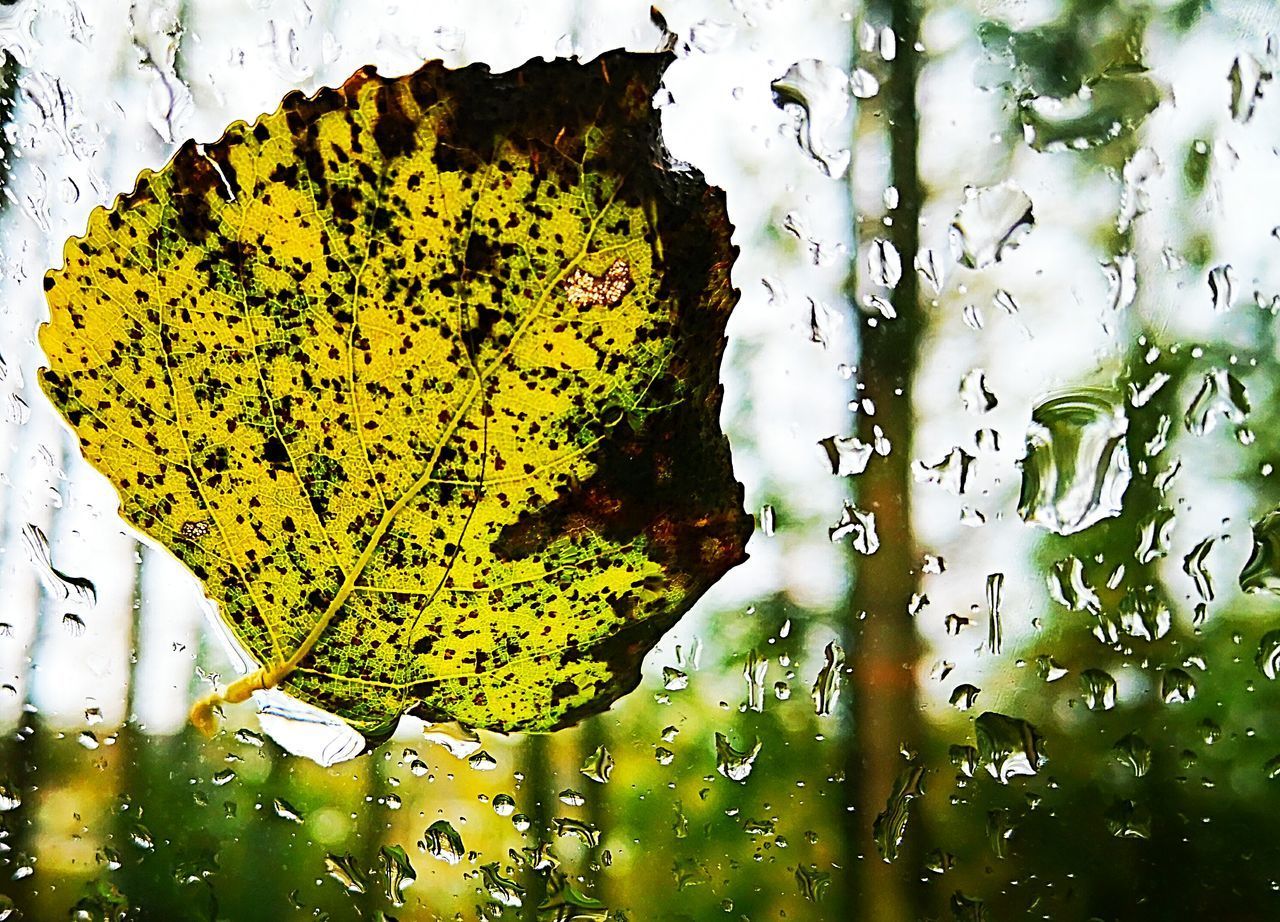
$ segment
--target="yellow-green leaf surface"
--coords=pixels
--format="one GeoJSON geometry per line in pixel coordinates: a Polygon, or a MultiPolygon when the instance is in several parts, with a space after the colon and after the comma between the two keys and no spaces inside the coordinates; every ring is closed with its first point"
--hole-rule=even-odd
{"type": "Polygon", "coordinates": [[[750,528],[718,421],[724,327],[735,297],[727,279],[734,251],[721,191],[663,171],[651,101],[667,56],[614,53],[589,64],[534,62],[499,76],[478,65],[451,72],[436,62],[397,80],[362,69],[340,88],[287,96],[279,110],[204,147],[190,143],[107,210],[98,208],[45,283],[52,319],[41,331],[44,389],[75,430],[86,458],[116,485],[125,519],[172,550],[203,582],[229,628],[262,668],[223,692],[229,702],[275,684],[376,738],[404,712],[502,730],[555,728],[603,708],[637,683],[642,655],[742,553],[750,528]]]}

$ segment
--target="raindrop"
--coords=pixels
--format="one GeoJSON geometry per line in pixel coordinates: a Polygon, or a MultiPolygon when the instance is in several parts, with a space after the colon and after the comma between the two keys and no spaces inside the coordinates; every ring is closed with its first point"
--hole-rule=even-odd
{"type": "Polygon", "coordinates": [[[795,877],[799,894],[808,902],[817,903],[822,901],[831,881],[831,874],[820,870],[814,865],[798,864],[795,870],[795,877]]]}
{"type": "Polygon", "coordinates": [[[97,737],[92,731],[85,730],[78,733],[77,740],[80,745],[87,750],[92,751],[98,749],[101,744],[97,737]]]}
{"type": "Polygon", "coordinates": [[[1121,598],[1118,608],[1118,616],[1119,628],[1132,638],[1150,641],[1161,639],[1170,631],[1173,616],[1165,602],[1148,587],[1132,588],[1121,598]]]}
{"type": "Polygon", "coordinates": [[[980,188],[966,187],[965,201],[958,210],[950,229],[950,246],[954,258],[967,268],[982,269],[1000,261],[1008,251],[1016,247],[1035,223],[1031,199],[1015,183],[1007,182],[996,186],[980,188]]]}
{"type": "Polygon", "coordinates": [[[879,547],[879,539],[876,530],[874,513],[861,511],[846,500],[841,518],[837,523],[828,530],[830,541],[835,542],[851,536],[854,549],[861,554],[868,555],[875,553],[879,547]]]}
{"type": "MultiPolygon", "coordinates": [[[[466,851],[461,836],[448,821],[441,819],[432,823],[425,831],[422,844],[427,854],[450,865],[458,865],[466,855],[466,851]]],[[[498,804],[495,797],[495,809],[498,804]]]]}
{"type": "Polygon", "coordinates": [[[919,483],[926,483],[938,485],[953,495],[960,495],[965,492],[972,465],[976,458],[958,446],[955,446],[939,461],[929,466],[920,461],[913,462],[912,469],[914,480],[919,483]]]}
{"type": "Polygon", "coordinates": [[[816,716],[830,716],[839,696],[842,674],[845,664],[845,654],[841,646],[831,640],[824,648],[824,664],[820,669],[811,691],[816,716]]]}
{"type": "Polygon", "coordinates": [[[581,807],[586,803],[586,799],[579,791],[572,789],[566,789],[559,792],[558,799],[564,804],[571,807],[581,807]]]}
{"type": "Polygon", "coordinates": [[[985,594],[988,613],[989,630],[988,635],[988,651],[994,654],[999,654],[1002,648],[1003,638],[1002,613],[1001,606],[1004,577],[1004,573],[994,573],[988,575],[986,582],[986,590],[985,594]]]}
{"type": "Polygon", "coordinates": [[[1159,506],[1142,522],[1139,532],[1139,545],[1135,557],[1139,564],[1147,564],[1167,555],[1174,525],[1174,511],[1166,506],[1159,506]]]}
{"type": "Polygon", "coordinates": [[[744,782],[750,774],[762,747],[761,741],[757,738],[749,749],[740,751],[734,748],[724,734],[717,732],[715,736],[716,758],[716,768],[721,775],[735,782],[744,782]]]}
{"type": "Polygon", "coordinates": [[[1126,765],[1133,771],[1135,777],[1144,777],[1151,768],[1152,751],[1146,741],[1140,736],[1135,733],[1130,733],[1119,740],[1113,747],[1113,752],[1117,760],[1126,765]]]}
{"type": "Polygon", "coordinates": [[[914,264],[916,270],[934,295],[940,294],[943,282],[943,271],[935,251],[927,248],[920,251],[915,257],[914,264]]]}
{"type": "Polygon", "coordinates": [[[1224,313],[1231,308],[1233,301],[1233,274],[1231,265],[1222,265],[1211,269],[1208,276],[1208,284],[1211,294],[1214,313],[1224,313]]]}
{"type": "Polygon", "coordinates": [[[608,783],[615,763],[613,757],[604,745],[600,745],[590,754],[580,768],[580,773],[589,779],[598,783],[608,783]]]}
{"type": "Polygon", "coordinates": [[[1189,433],[1198,436],[1211,432],[1220,416],[1235,424],[1242,424],[1251,408],[1245,387],[1235,376],[1223,369],[1216,369],[1204,374],[1201,385],[1184,416],[1184,425],[1189,433]]]}
{"type": "Polygon", "coordinates": [[[1112,260],[1102,263],[1102,269],[1108,283],[1108,306],[1113,312],[1122,310],[1128,307],[1134,302],[1137,292],[1136,264],[1132,255],[1128,253],[1116,254],[1112,260]]]}
{"type": "Polygon", "coordinates": [[[498,816],[507,817],[511,816],[515,810],[515,802],[511,795],[504,793],[500,793],[493,798],[492,805],[495,812],[498,816]]]}
{"type": "Polygon", "coordinates": [[[977,739],[978,761],[992,776],[1004,784],[1016,775],[1035,775],[1047,760],[1042,751],[1043,739],[1029,722],[994,712],[984,712],[975,720],[975,730],[977,739]]]}
{"type": "Polygon", "coordinates": [[[747,684],[748,693],[747,704],[748,709],[757,712],[763,712],[764,708],[766,677],[769,663],[767,658],[762,657],[756,649],[749,652],[743,670],[743,674],[747,684]]]}
{"type": "Polygon", "coordinates": [[[1164,673],[1161,686],[1161,697],[1164,703],[1169,704],[1185,703],[1194,699],[1197,694],[1197,687],[1192,677],[1185,670],[1178,668],[1171,668],[1164,673]]]}
{"type": "Polygon", "coordinates": [[[974,368],[965,374],[961,380],[959,391],[961,401],[966,411],[978,415],[986,413],[994,409],[999,404],[996,396],[988,389],[985,371],[980,368],[974,368]]]}
{"type": "Polygon", "coordinates": [[[1105,820],[1108,831],[1113,836],[1120,838],[1128,838],[1149,839],[1151,830],[1151,816],[1147,809],[1136,805],[1132,800],[1119,800],[1106,813],[1105,820]]]}
{"type": "Polygon", "coordinates": [[[1280,672],[1280,630],[1272,630],[1262,636],[1255,659],[1255,663],[1268,680],[1274,680],[1280,672]]]}
{"type": "Polygon", "coordinates": [[[85,623],[81,617],[74,613],[65,613],[62,618],[62,625],[72,637],[81,637],[85,633],[86,627],[85,623]]]}
{"type": "Polygon", "coordinates": [[[1167,97],[1166,91],[1143,69],[1126,65],[1113,67],[1091,78],[1070,95],[1059,97],[1049,95],[1029,96],[1020,102],[1019,109],[1025,142],[1035,150],[1055,152],[1084,150],[1106,144],[1130,132],[1167,97]]]}
{"type": "Polygon", "coordinates": [[[1245,592],[1268,591],[1280,595],[1280,508],[1266,514],[1252,526],[1253,545],[1250,556],[1242,570],[1239,579],[1240,588],[1245,592]]]}
{"type": "Polygon", "coordinates": [[[1115,680],[1108,672],[1098,669],[1087,669],[1081,673],[1080,678],[1081,688],[1085,705],[1091,710],[1098,711],[1106,711],[1114,708],[1117,700],[1117,685],[1115,680]]]}
{"type": "Polygon", "coordinates": [[[875,238],[871,242],[868,254],[868,268],[872,282],[885,288],[894,289],[902,277],[902,262],[898,251],[892,243],[882,238],[875,238]]]}
{"type": "Polygon", "coordinates": [[[480,750],[473,755],[467,760],[470,767],[475,770],[480,771],[491,771],[497,767],[497,760],[485,750],[480,750]]]}
{"type": "Polygon", "coordinates": [[[1273,73],[1252,55],[1245,53],[1236,57],[1229,72],[1228,78],[1231,90],[1230,109],[1232,118],[1239,123],[1246,123],[1252,118],[1257,103],[1261,100],[1265,84],[1272,79],[1273,73]]]}
{"type": "Polygon", "coordinates": [[[689,681],[688,673],[674,667],[668,666],[663,666],[663,685],[666,690],[671,691],[678,691],[687,688],[689,681]]]}
{"type": "Polygon", "coordinates": [[[472,729],[463,727],[455,722],[424,725],[423,736],[427,741],[444,747],[455,758],[466,759],[482,747],[478,734],[472,729]]]}
{"type": "Polygon", "coordinates": [[[416,882],[416,874],[403,848],[399,845],[382,846],[379,852],[386,899],[395,907],[404,907],[403,891],[416,882]]]}
{"type": "Polygon", "coordinates": [[[776,522],[776,513],[773,504],[765,504],[761,507],[760,516],[760,526],[763,533],[766,537],[771,537],[775,534],[776,522]]]}
{"type": "Polygon", "coordinates": [[[22,803],[22,798],[18,789],[9,780],[0,780],[0,812],[9,812],[18,809],[22,803]]]}
{"type": "Polygon", "coordinates": [[[924,767],[916,765],[909,765],[901,771],[895,780],[884,810],[876,817],[873,826],[873,836],[878,853],[885,862],[893,862],[898,856],[909,818],[910,802],[923,795],[924,767]]]}
{"type": "Polygon", "coordinates": [[[1054,682],[1066,676],[1070,672],[1048,654],[1041,654],[1036,658],[1037,673],[1044,682],[1054,682]]]}
{"type": "Polygon", "coordinates": [[[949,699],[950,705],[962,711],[970,710],[975,704],[980,691],[978,687],[971,684],[960,684],[953,689],[949,699]]]}
{"type": "Polygon", "coordinates": [[[849,78],[851,93],[858,99],[868,99],[873,97],[879,92],[880,84],[876,77],[865,69],[859,67],[854,70],[849,78]]]}
{"type": "Polygon", "coordinates": [[[1211,535],[1201,541],[1184,557],[1182,565],[1183,572],[1192,579],[1196,593],[1203,602],[1211,602],[1215,596],[1212,578],[1207,565],[1207,557],[1217,540],[1211,535]]]}
{"type": "Polygon", "coordinates": [[[817,443],[825,450],[833,474],[839,476],[853,476],[864,472],[874,452],[874,446],[860,441],[856,436],[831,436],[817,443]]]}
{"type": "Polygon", "coordinates": [[[155,845],[154,837],[146,827],[140,824],[135,824],[130,831],[129,835],[130,839],[135,846],[141,850],[146,851],[150,851],[154,849],[155,845]]]}
{"type": "Polygon", "coordinates": [[[297,824],[301,824],[303,820],[302,812],[295,807],[289,802],[282,798],[275,798],[273,801],[273,810],[278,817],[297,824]]]}
{"type": "Polygon", "coordinates": [[[1128,425],[1122,407],[1113,402],[1107,393],[1093,388],[1081,388],[1046,398],[1034,407],[1026,441],[1026,455],[1022,461],[1023,479],[1018,511],[1023,520],[1062,535],[1073,534],[1121,512],[1124,493],[1130,481],[1129,457],[1124,438],[1128,425]]]}
{"type": "Polygon", "coordinates": [[[220,771],[214,774],[211,779],[212,783],[216,786],[224,786],[235,780],[237,776],[236,772],[229,768],[220,771]]]}
{"type": "Polygon", "coordinates": [[[1158,156],[1150,147],[1144,147],[1137,150],[1125,165],[1122,172],[1123,180],[1120,210],[1117,221],[1117,228],[1120,233],[1125,233],[1136,218],[1149,210],[1150,204],[1147,183],[1161,172],[1162,168],[1158,156]]]}
{"type": "Polygon", "coordinates": [[[1073,611],[1098,611],[1102,605],[1098,597],[1086,580],[1082,561],[1075,556],[1056,561],[1050,568],[1048,578],[1048,585],[1050,596],[1061,605],[1073,611]]]}
{"type": "Polygon", "coordinates": [[[52,598],[91,608],[96,602],[96,589],[93,582],[85,578],[70,576],[60,571],[52,565],[49,542],[43,531],[37,525],[27,524],[22,531],[23,542],[30,560],[35,567],[46,590],[52,598]]]}
{"type": "Polygon", "coordinates": [[[558,838],[570,837],[576,838],[589,848],[594,848],[598,846],[600,841],[600,831],[596,826],[575,818],[558,817],[553,819],[555,833],[558,838]]]}
{"type": "Polygon", "coordinates": [[[987,815],[986,831],[989,845],[994,856],[999,859],[1005,859],[1008,854],[1008,844],[1011,839],[1016,828],[1012,821],[1008,810],[1004,809],[990,810],[987,815]]]}
{"type": "Polygon", "coordinates": [[[484,888],[491,899],[503,906],[511,908],[521,907],[524,890],[513,881],[501,876],[497,862],[482,865],[480,869],[484,888]]]}
{"type": "Polygon", "coordinates": [[[850,152],[847,148],[829,147],[826,138],[834,134],[844,120],[848,111],[849,78],[840,68],[818,59],[804,59],[792,65],[783,76],[771,82],[775,104],[785,109],[795,109],[797,138],[802,149],[809,154],[827,176],[838,178],[844,173],[850,162],[850,152]]]}

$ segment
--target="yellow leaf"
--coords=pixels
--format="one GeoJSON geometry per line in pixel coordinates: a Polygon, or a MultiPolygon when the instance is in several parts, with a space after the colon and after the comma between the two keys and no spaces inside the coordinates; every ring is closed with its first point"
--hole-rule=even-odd
{"type": "Polygon", "coordinates": [[[660,166],[651,102],[666,56],[614,53],[591,64],[533,62],[507,75],[428,64],[413,75],[389,80],[368,69],[308,99],[296,93],[254,124],[236,123],[213,145],[185,144],[164,169],[140,175],[135,190],[94,214],[45,283],[52,317],[39,336],[49,359],[42,386],[78,435],[85,457],[116,484],[124,518],[169,549],[201,579],[234,636],[262,667],[196,707],[196,723],[212,728],[212,706],[274,685],[344,718],[372,739],[386,734],[403,711],[502,730],[555,728],[606,706],[637,683],[642,655],[742,554],[749,526],[718,422],[724,323],[736,297],[727,280],[733,254],[722,193],[660,166]]]}

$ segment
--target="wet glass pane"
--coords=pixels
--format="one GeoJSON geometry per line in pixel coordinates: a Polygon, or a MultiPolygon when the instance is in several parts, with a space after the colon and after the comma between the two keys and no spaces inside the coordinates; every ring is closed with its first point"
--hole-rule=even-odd
{"type": "MultiPolygon", "coordinates": [[[[340,0],[0,0],[0,919],[806,919],[1272,919],[1280,906],[1280,850],[1270,827],[1280,803],[1280,422],[1269,415],[1280,380],[1280,98],[1280,10],[1255,0],[805,0],[694,0],[658,4],[581,0],[452,4],[340,0]],[[166,405],[120,385],[130,404],[66,401],[39,330],[63,295],[47,292],[82,258],[77,237],[183,149],[228,204],[249,182],[212,154],[224,132],[371,66],[394,79],[439,58],[450,71],[484,64],[495,92],[522,93],[533,61],[572,61],[600,87],[623,86],[635,61],[615,51],[665,56],[629,141],[637,167],[662,177],[647,205],[582,173],[571,192],[655,214],[723,188],[735,251],[728,277],[738,294],[724,336],[710,335],[685,373],[708,381],[703,408],[727,436],[747,559],[687,538],[712,519],[698,493],[631,494],[619,513],[654,516],[646,539],[736,563],[648,648],[618,642],[608,666],[640,677],[552,732],[530,732],[495,704],[494,729],[458,724],[459,699],[380,728],[351,717],[403,684],[366,682],[336,718],[286,694],[304,674],[271,673],[196,730],[191,706],[263,665],[242,647],[262,601],[204,584],[172,551],[209,535],[209,523],[170,515],[176,495],[151,508],[169,541],[132,529],[90,440],[151,444],[166,405]]],[[[525,271],[532,297],[598,312],[638,304],[637,265],[600,248],[587,269],[530,240],[485,251],[484,272],[525,271]]],[[[207,263],[147,271],[77,290],[102,329],[148,312],[148,286],[188,278],[194,311],[222,311],[216,280],[234,277],[240,238],[219,228],[207,263]]],[[[637,398],[609,403],[608,429],[627,446],[614,477],[715,453],[716,427],[684,425],[660,453],[644,435],[666,407],[637,398]]],[[[636,580],[625,598],[551,570],[535,577],[628,618],[680,582],[666,573],[636,580]]],[[[68,334],[93,369],[173,352],[144,340],[120,354],[77,322],[68,334]]],[[[505,654],[500,631],[471,638],[463,601],[436,620],[469,643],[474,674],[505,654]]],[[[322,608],[330,599],[299,538],[283,542],[277,564],[322,608]]],[[[471,104],[449,115],[471,141],[451,156],[474,157],[494,112],[471,104]]],[[[346,257],[332,238],[295,282],[301,299],[346,257]]],[[[442,278],[422,253],[403,266],[408,303],[442,278]]],[[[273,478],[296,469],[288,427],[257,464],[273,478]]],[[[370,342],[341,309],[332,314],[352,364],[370,342]]],[[[331,168],[358,193],[386,181],[348,166],[349,145],[331,168]]],[[[607,370],[606,390],[646,362],[663,356],[640,347],[607,370]]],[[[653,251],[656,266],[694,259],[705,244],[686,231],[681,252],[653,251]]],[[[504,283],[486,290],[491,328],[518,292],[504,283]]],[[[364,424],[315,396],[339,439],[364,424]]],[[[568,89],[536,100],[552,117],[583,102],[568,89]]],[[[349,472],[319,456],[306,483],[339,481],[349,472]]],[[[564,121],[529,168],[563,157],[564,121]]],[[[285,492],[241,491],[247,507],[290,502],[285,492]]],[[[296,175],[317,143],[277,152],[296,175]]],[[[541,608],[513,606],[512,623],[552,623],[541,608]]],[[[300,208],[274,222],[284,241],[311,213],[300,208]]],[[[184,475],[197,493],[218,471],[192,462],[184,475]]],[[[602,125],[631,103],[621,91],[599,113],[602,125]]],[[[326,628],[305,643],[363,644],[326,628]]],[[[583,549],[608,537],[572,520],[583,549]]],[[[585,455],[596,443],[586,430],[564,434],[585,455]]],[[[572,627],[556,653],[596,638],[572,627]]],[[[560,373],[581,356],[547,348],[560,373]]],[[[564,489],[588,493],[594,466],[564,489]]],[[[458,675],[417,678],[419,692],[458,675]]],[[[567,677],[552,702],[581,690],[567,677]]]]}

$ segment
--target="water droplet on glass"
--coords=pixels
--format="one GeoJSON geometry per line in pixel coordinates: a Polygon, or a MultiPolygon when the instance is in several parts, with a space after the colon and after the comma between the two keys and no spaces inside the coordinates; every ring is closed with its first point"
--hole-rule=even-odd
{"type": "Polygon", "coordinates": [[[131,829],[129,835],[130,839],[135,846],[141,850],[146,851],[150,851],[154,850],[155,842],[153,835],[146,827],[140,824],[135,824],[131,829]]]}
{"type": "Polygon", "coordinates": [[[776,512],[773,504],[765,504],[761,507],[760,516],[760,526],[763,533],[766,537],[771,537],[775,534],[776,522],[776,512]]]}
{"type": "Polygon", "coordinates": [[[0,812],[8,812],[16,810],[22,805],[22,798],[18,789],[9,780],[0,780],[0,812]]]}
{"type": "Polygon", "coordinates": [[[847,169],[851,155],[847,148],[829,146],[828,139],[837,133],[848,112],[850,80],[840,68],[818,59],[804,59],[792,65],[783,76],[771,83],[775,103],[781,107],[795,110],[797,139],[801,147],[819,166],[826,175],[837,179],[847,169]]]}
{"type": "Polygon", "coordinates": [[[1056,561],[1051,567],[1048,576],[1048,585],[1050,596],[1059,604],[1073,611],[1098,611],[1102,605],[1098,596],[1085,579],[1083,562],[1076,556],[1056,561]]]}
{"type": "Polygon", "coordinates": [[[524,890],[513,881],[501,876],[498,863],[494,862],[481,866],[480,870],[484,888],[491,899],[502,906],[513,908],[521,907],[524,890]]]}
{"type": "Polygon", "coordinates": [[[971,684],[960,684],[953,689],[949,699],[950,705],[962,711],[966,711],[974,707],[980,691],[978,687],[971,684]]]}
{"type": "Polygon", "coordinates": [[[663,666],[663,685],[666,690],[671,691],[678,691],[687,688],[689,682],[689,678],[687,673],[679,669],[669,666],[663,666]]]}
{"type": "Polygon", "coordinates": [[[1019,115],[1023,124],[1024,141],[1035,150],[1053,152],[1080,151],[1106,144],[1130,132],[1168,96],[1167,90],[1146,71],[1138,67],[1118,65],[1089,78],[1077,91],[1065,96],[1040,95],[1028,97],[1019,102],[1019,115]]]}
{"type": "Polygon", "coordinates": [[[1244,422],[1251,408],[1245,387],[1235,376],[1223,369],[1216,369],[1204,374],[1201,385],[1184,415],[1184,425],[1188,432],[1198,437],[1214,430],[1219,416],[1237,425],[1244,422]]]}
{"type": "Polygon", "coordinates": [[[808,902],[817,903],[822,901],[831,881],[831,874],[820,870],[814,865],[798,864],[795,871],[795,877],[799,894],[808,902]]]}
{"type": "Polygon", "coordinates": [[[1139,543],[1135,556],[1139,564],[1146,564],[1167,555],[1174,524],[1174,510],[1165,506],[1159,506],[1140,524],[1139,543]]]}
{"type": "Polygon", "coordinates": [[[1150,198],[1147,186],[1148,182],[1163,170],[1156,152],[1147,146],[1135,151],[1123,168],[1122,175],[1123,180],[1120,209],[1117,221],[1117,230],[1123,234],[1129,229],[1135,219],[1149,210],[1150,198]]]}
{"type": "Polygon", "coordinates": [[[943,281],[943,270],[936,252],[932,249],[926,248],[917,253],[914,262],[915,268],[925,283],[935,296],[941,293],[943,281]]]}
{"type": "Polygon", "coordinates": [[[477,771],[491,771],[497,767],[497,760],[485,750],[480,750],[473,755],[467,760],[470,767],[477,771]]]}
{"type": "Polygon", "coordinates": [[[868,267],[871,281],[875,284],[890,289],[895,289],[902,276],[902,262],[897,248],[889,241],[882,238],[876,238],[871,241],[868,252],[868,267]]]}
{"type": "Polygon", "coordinates": [[[1008,250],[1015,248],[1035,223],[1031,199],[1015,183],[1007,182],[996,186],[980,188],[966,187],[965,200],[957,212],[950,229],[950,246],[954,258],[967,268],[982,269],[1000,261],[1008,250]]]}
{"type": "Polygon", "coordinates": [[[1232,118],[1239,123],[1247,123],[1252,117],[1257,103],[1261,100],[1265,84],[1272,79],[1272,71],[1251,54],[1245,53],[1236,57],[1229,72],[1228,78],[1231,92],[1230,107],[1232,118]]]}
{"type": "Polygon", "coordinates": [[[409,860],[408,856],[400,845],[382,846],[379,852],[379,860],[382,866],[382,875],[384,886],[384,893],[388,901],[395,907],[404,907],[403,891],[416,882],[416,873],[409,860]]]}
{"type": "Polygon", "coordinates": [[[282,798],[275,798],[273,801],[273,810],[278,817],[297,824],[301,824],[303,820],[302,812],[295,807],[288,801],[282,798]]]}
{"type": "Polygon", "coordinates": [[[422,844],[426,852],[432,857],[451,865],[458,865],[466,855],[466,851],[461,836],[448,821],[442,819],[434,822],[425,830],[422,844]]]}
{"type": "Polygon", "coordinates": [[[224,786],[235,780],[237,775],[235,771],[229,768],[216,772],[211,779],[212,783],[216,786],[224,786]]]}
{"type": "Polygon", "coordinates": [[[600,839],[600,831],[594,825],[575,818],[557,817],[552,820],[556,836],[560,838],[569,837],[576,838],[589,848],[593,848],[599,845],[600,839]]]}
{"type": "Polygon", "coordinates": [[[1150,747],[1143,738],[1134,733],[1130,733],[1119,740],[1113,747],[1113,752],[1117,760],[1126,765],[1133,771],[1135,777],[1144,777],[1150,769],[1152,754],[1150,747]]]}
{"type": "Polygon", "coordinates": [[[493,798],[492,805],[493,809],[498,816],[507,817],[511,816],[515,809],[515,802],[511,795],[504,793],[500,793],[493,798]]]}
{"type": "Polygon", "coordinates": [[[1070,672],[1048,654],[1042,654],[1036,657],[1037,673],[1044,682],[1054,682],[1066,676],[1070,672]]]}
{"type": "Polygon", "coordinates": [[[1197,694],[1197,687],[1191,675],[1181,668],[1170,668],[1163,674],[1161,686],[1161,697],[1164,703],[1169,704],[1185,703],[1194,699],[1197,694]]]}
{"type": "Polygon", "coordinates": [[[841,519],[829,529],[829,537],[832,542],[840,541],[847,537],[851,537],[853,547],[859,553],[869,555],[875,553],[879,547],[879,539],[876,530],[874,513],[861,511],[851,503],[845,502],[841,519]]]}
{"type": "Polygon", "coordinates": [[[1255,661],[1260,671],[1270,680],[1274,680],[1280,672],[1280,630],[1273,630],[1264,634],[1261,639],[1255,661]]]}
{"type": "Polygon", "coordinates": [[[758,651],[754,649],[748,653],[743,670],[743,674],[747,684],[747,708],[756,712],[763,712],[765,696],[765,682],[769,664],[767,658],[762,657],[758,651]]]}
{"type": "Polygon", "coordinates": [[[979,763],[995,778],[1004,784],[1017,775],[1035,775],[1047,760],[1042,751],[1043,739],[1032,725],[1027,721],[993,712],[984,712],[975,721],[975,728],[979,763]]]}
{"type": "Polygon", "coordinates": [[[744,782],[750,774],[762,747],[761,741],[757,738],[749,749],[743,750],[735,749],[724,734],[717,732],[715,736],[716,760],[717,771],[723,776],[735,782],[744,782]]]}
{"type": "Polygon", "coordinates": [[[864,472],[874,452],[874,446],[860,441],[856,436],[831,436],[817,443],[826,451],[832,474],[839,476],[853,476],[864,472]]]}
{"type": "Polygon", "coordinates": [[[1115,707],[1117,699],[1117,685],[1115,679],[1106,671],[1098,669],[1086,669],[1080,675],[1081,689],[1085,706],[1091,710],[1110,710],[1115,707]]]}
{"type": "Polygon", "coordinates": [[[1150,812],[1145,808],[1138,806],[1131,800],[1119,800],[1106,812],[1105,821],[1110,834],[1119,838],[1133,838],[1146,839],[1150,838],[1151,824],[1150,812]]]}
{"type": "Polygon", "coordinates": [[[965,491],[971,468],[976,459],[959,446],[955,446],[939,461],[930,466],[918,460],[912,463],[913,478],[917,482],[937,485],[953,495],[962,495],[965,491]]]}
{"type": "Polygon", "coordinates": [[[1111,260],[1102,263],[1102,269],[1107,281],[1109,307],[1113,312],[1122,310],[1130,306],[1136,298],[1137,291],[1136,264],[1130,253],[1116,254],[1111,260]]]}
{"type": "Polygon", "coordinates": [[[1233,301],[1233,274],[1231,265],[1222,265],[1211,269],[1208,276],[1208,284],[1211,294],[1214,313],[1224,313],[1231,308],[1233,301]]]}
{"type": "Polygon", "coordinates": [[[22,531],[23,542],[29,560],[36,569],[43,585],[52,598],[85,607],[92,607],[96,602],[96,589],[94,583],[86,578],[70,576],[52,566],[49,542],[42,529],[34,524],[27,524],[22,531]]]}
{"type": "Polygon", "coordinates": [[[572,789],[566,789],[559,792],[558,799],[567,806],[576,807],[581,807],[586,803],[586,799],[579,791],[572,789]]]}
{"type": "Polygon", "coordinates": [[[74,613],[65,613],[61,620],[63,626],[72,637],[80,637],[85,633],[86,625],[82,618],[78,615],[74,613]]]}
{"type": "Polygon", "coordinates": [[[613,757],[604,745],[600,745],[590,754],[580,768],[580,773],[589,779],[598,783],[608,783],[615,763],[613,757]]]}
{"type": "Polygon", "coordinates": [[[1252,526],[1252,548],[1250,556],[1242,570],[1239,579],[1240,588],[1245,592],[1268,591],[1280,595],[1280,508],[1266,514],[1252,526]]]}
{"type": "Polygon", "coordinates": [[[965,374],[961,380],[959,390],[961,401],[966,411],[978,415],[986,413],[994,409],[998,404],[997,398],[987,387],[985,370],[978,368],[974,368],[965,374]]]}
{"type": "Polygon", "coordinates": [[[84,749],[92,751],[98,749],[101,744],[98,738],[92,731],[84,730],[79,733],[77,737],[77,741],[84,749]]]}
{"type": "Polygon", "coordinates": [[[884,810],[876,818],[873,825],[873,837],[879,856],[886,862],[893,862],[898,856],[909,818],[910,802],[923,795],[924,767],[916,765],[910,765],[903,769],[895,780],[884,810]]]}
{"type": "Polygon", "coordinates": [[[838,699],[843,671],[845,664],[845,654],[841,646],[831,640],[824,648],[824,664],[820,669],[811,691],[816,716],[830,716],[838,699]]]}
{"type": "Polygon", "coordinates": [[[1183,559],[1182,568],[1183,572],[1191,578],[1198,597],[1204,602],[1211,602],[1215,596],[1212,578],[1207,566],[1207,558],[1216,541],[1215,537],[1211,536],[1200,541],[1183,559]]]}
{"type": "Polygon", "coordinates": [[[1073,534],[1121,512],[1124,493],[1130,481],[1129,457],[1124,438],[1128,424],[1122,408],[1104,390],[1081,388],[1046,398],[1034,407],[1026,441],[1026,455],[1022,461],[1023,477],[1018,511],[1023,520],[1062,535],[1073,534]]]}
{"type": "Polygon", "coordinates": [[[424,725],[423,736],[427,741],[443,747],[455,758],[466,759],[478,751],[482,745],[478,734],[473,730],[454,723],[440,723],[424,725]]]}
{"type": "Polygon", "coordinates": [[[880,84],[877,78],[866,69],[860,67],[854,69],[849,79],[850,89],[854,97],[861,99],[868,99],[873,97],[879,92],[880,84]]]}

